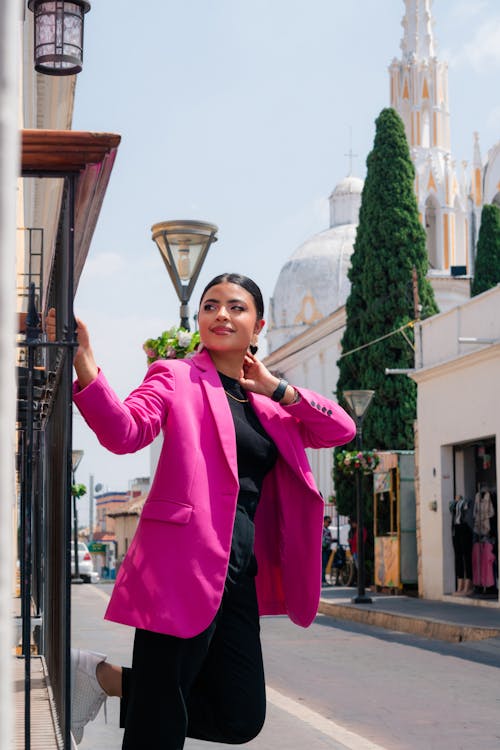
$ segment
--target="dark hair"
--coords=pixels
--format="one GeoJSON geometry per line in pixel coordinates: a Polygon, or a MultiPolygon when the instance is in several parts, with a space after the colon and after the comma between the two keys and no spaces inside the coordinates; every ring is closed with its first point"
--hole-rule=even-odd
{"type": "Polygon", "coordinates": [[[226,282],[238,285],[247,291],[252,297],[255,304],[257,315],[257,320],[263,319],[264,315],[264,304],[262,294],[257,284],[250,278],[240,274],[234,273],[223,273],[212,279],[206,286],[202,293],[200,300],[200,304],[207,291],[214,286],[226,282]]]}

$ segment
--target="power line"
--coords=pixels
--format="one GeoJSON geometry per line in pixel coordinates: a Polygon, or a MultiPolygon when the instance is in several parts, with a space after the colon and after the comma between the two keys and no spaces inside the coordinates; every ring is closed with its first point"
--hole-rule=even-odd
{"type": "Polygon", "coordinates": [[[401,333],[409,345],[414,349],[413,345],[408,338],[403,332],[406,328],[411,327],[412,329],[416,321],[412,320],[391,332],[377,338],[373,340],[341,354],[339,359],[343,358],[363,349],[373,345],[392,336],[396,334],[401,333]]]}

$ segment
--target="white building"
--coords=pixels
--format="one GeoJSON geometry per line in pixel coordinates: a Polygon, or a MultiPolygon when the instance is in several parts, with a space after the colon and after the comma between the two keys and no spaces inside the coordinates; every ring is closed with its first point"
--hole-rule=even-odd
{"type": "MultiPolygon", "coordinates": [[[[464,160],[458,170],[450,149],[450,119],[447,64],[437,58],[430,0],[406,0],[402,24],[401,57],[390,64],[390,103],[402,117],[416,171],[415,188],[421,220],[426,230],[430,270],[428,274],[440,311],[445,312],[465,303],[469,297],[482,205],[493,202],[500,206],[500,142],[490,149],[486,164],[482,162],[477,134],[475,134],[471,169],[464,160]]],[[[281,269],[270,304],[267,365],[282,374],[289,380],[320,391],[329,396],[335,392],[338,374],[337,361],[341,353],[340,343],[345,323],[345,304],[350,286],[347,275],[354,243],[363,181],[349,176],[335,188],[330,197],[330,227],[299,247],[281,269]]],[[[332,451],[322,451],[312,457],[312,465],[316,480],[325,498],[333,492],[331,474],[333,462],[332,451]]]]}
{"type": "Polygon", "coordinates": [[[298,248],[281,270],[270,303],[270,318],[267,336],[269,351],[274,351],[344,305],[350,290],[350,283],[347,278],[357,228],[363,180],[349,175],[335,187],[330,196],[330,228],[314,236],[298,248]]]}
{"type": "Polygon", "coordinates": [[[498,604],[498,521],[496,495],[500,465],[497,450],[500,433],[500,403],[497,394],[500,377],[500,284],[451,310],[423,321],[416,332],[416,368],[412,376],[418,386],[417,421],[418,425],[417,456],[418,477],[417,510],[419,573],[419,592],[425,598],[440,599],[454,592],[456,584],[449,503],[459,495],[473,504],[483,501],[488,492],[491,502],[482,521],[489,528],[478,528],[482,519],[476,513],[474,545],[485,544],[491,564],[479,558],[485,547],[476,548],[478,565],[473,568],[474,598],[469,601],[498,604]]]}

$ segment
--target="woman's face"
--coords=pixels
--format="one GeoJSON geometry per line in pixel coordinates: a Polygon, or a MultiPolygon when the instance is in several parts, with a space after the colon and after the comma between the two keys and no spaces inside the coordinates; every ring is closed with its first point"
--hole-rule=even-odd
{"type": "Polygon", "coordinates": [[[254,336],[259,333],[264,324],[264,320],[257,320],[257,314],[254,300],[251,294],[238,285],[230,282],[223,282],[208,289],[201,301],[198,317],[198,322],[201,340],[209,350],[224,352],[246,351],[251,343],[254,336]]]}

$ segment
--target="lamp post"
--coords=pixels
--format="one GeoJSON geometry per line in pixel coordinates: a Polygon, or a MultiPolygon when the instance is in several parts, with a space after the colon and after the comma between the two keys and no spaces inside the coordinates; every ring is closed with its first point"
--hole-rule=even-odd
{"type": "Polygon", "coordinates": [[[83,450],[72,450],[72,487],[73,509],[73,535],[74,557],[74,564],[75,566],[73,582],[76,583],[83,583],[83,581],[80,577],[79,572],[78,549],[78,527],[77,504],[77,496],[73,492],[73,487],[75,484],[75,474],[83,456],[83,450]]]}
{"type": "Polygon", "coordinates": [[[90,9],[90,3],[85,0],[29,0],[28,7],[34,14],[34,54],[35,70],[41,74],[60,76],[78,74],[82,69],[83,53],[84,16],[90,9]]]}
{"type": "Polygon", "coordinates": [[[180,326],[190,331],[188,302],[211,244],[217,240],[216,233],[219,229],[216,225],[190,220],[170,221],[158,223],[152,226],[152,239],[156,242],[180,302],[180,326]]]}
{"type": "MultiPolygon", "coordinates": [[[[357,547],[358,563],[357,582],[358,592],[356,597],[352,601],[357,604],[372,603],[372,599],[365,594],[365,555],[363,531],[364,531],[364,508],[362,500],[362,470],[359,468],[355,470],[356,484],[357,535],[357,547]]],[[[344,398],[348,405],[356,424],[356,450],[362,451],[362,426],[365,415],[375,392],[372,390],[349,390],[343,392],[344,398]]]]}

